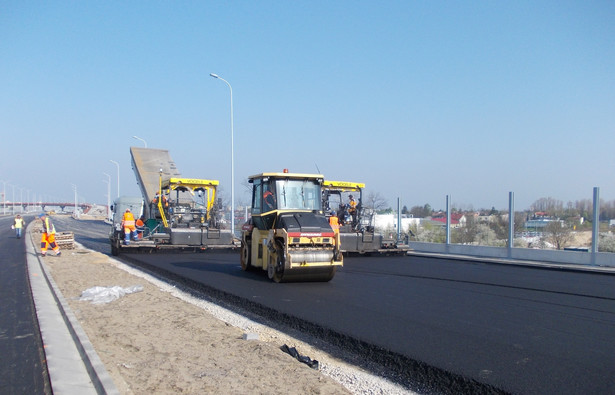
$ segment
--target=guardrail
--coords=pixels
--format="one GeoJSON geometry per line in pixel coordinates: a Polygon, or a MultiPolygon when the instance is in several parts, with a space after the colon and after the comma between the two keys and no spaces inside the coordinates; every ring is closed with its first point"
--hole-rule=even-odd
{"type": "Polygon", "coordinates": [[[480,257],[506,259],[535,261],[555,263],[583,265],[602,266],[615,267],[615,253],[598,253],[575,251],[551,250],[521,248],[493,247],[438,243],[416,242],[410,241],[409,244],[411,249],[418,252],[464,255],[480,257]]]}

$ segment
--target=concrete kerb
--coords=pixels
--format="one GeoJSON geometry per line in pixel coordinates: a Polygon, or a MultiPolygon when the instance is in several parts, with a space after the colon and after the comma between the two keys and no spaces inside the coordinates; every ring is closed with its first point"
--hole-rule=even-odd
{"type": "Polygon", "coordinates": [[[51,385],[54,394],[120,394],[83,329],[74,315],[50,274],[45,263],[41,260],[37,251],[38,247],[32,238],[31,229],[32,221],[25,230],[30,242],[26,241],[26,254],[30,283],[44,348],[51,385]]]}

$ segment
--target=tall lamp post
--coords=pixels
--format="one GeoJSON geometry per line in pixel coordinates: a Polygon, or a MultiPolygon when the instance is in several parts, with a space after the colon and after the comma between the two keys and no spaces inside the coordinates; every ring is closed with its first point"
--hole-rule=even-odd
{"type": "Polygon", "coordinates": [[[233,104],[232,87],[230,83],[216,74],[210,72],[210,76],[214,78],[219,79],[227,84],[230,90],[230,111],[231,133],[231,231],[232,237],[235,237],[235,211],[234,188],[234,141],[233,118],[233,104]]]}
{"type": "Polygon", "coordinates": [[[131,136],[135,139],[142,141],[144,143],[144,147],[147,148],[147,144],[146,140],[143,139],[137,136],[131,136]]]}
{"type": "Polygon", "coordinates": [[[107,219],[110,219],[110,215],[109,217],[110,211],[110,187],[111,177],[109,174],[105,173],[103,173],[108,179],[102,181],[107,183],[107,219]]]}
{"type": "Polygon", "coordinates": [[[9,184],[12,188],[12,214],[14,217],[15,213],[15,185],[9,184]]]}
{"type": "Polygon", "coordinates": [[[77,219],[78,217],[78,202],[77,187],[75,184],[71,184],[73,188],[74,194],[74,218],[77,219]]]}
{"type": "Polygon", "coordinates": [[[20,212],[23,213],[23,192],[24,188],[22,187],[18,187],[20,190],[20,212]]]}
{"type": "Polygon", "coordinates": [[[6,213],[6,181],[2,181],[3,185],[3,215],[7,214],[6,213]]]}
{"type": "Polygon", "coordinates": [[[119,199],[120,195],[120,183],[119,179],[120,175],[120,170],[119,163],[113,160],[111,160],[109,161],[113,163],[116,165],[117,169],[117,196],[119,199]]]}

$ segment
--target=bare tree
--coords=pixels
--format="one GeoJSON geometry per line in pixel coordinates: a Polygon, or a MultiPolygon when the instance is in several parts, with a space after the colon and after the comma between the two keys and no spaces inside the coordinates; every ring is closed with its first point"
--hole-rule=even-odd
{"type": "Polygon", "coordinates": [[[556,249],[560,250],[566,246],[572,239],[573,235],[570,228],[566,226],[560,221],[551,221],[545,228],[545,236],[543,236],[544,239],[556,247],[556,249]]]}
{"type": "Polygon", "coordinates": [[[453,243],[466,244],[470,244],[474,242],[476,238],[477,232],[477,222],[474,217],[473,215],[467,216],[465,226],[453,229],[451,235],[453,243]]]}
{"type": "Polygon", "coordinates": [[[551,197],[546,198],[541,198],[535,201],[530,207],[532,211],[536,212],[540,211],[545,212],[552,216],[559,216],[563,211],[564,206],[563,202],[557,199],[551,197]]]}
{"type": "Polygon", "coordinates": [[[381,210],[387,208],[387,202],[382,195],[378,192],[369,192],[364,202],[364,207],[376,211],[381,210]]]}

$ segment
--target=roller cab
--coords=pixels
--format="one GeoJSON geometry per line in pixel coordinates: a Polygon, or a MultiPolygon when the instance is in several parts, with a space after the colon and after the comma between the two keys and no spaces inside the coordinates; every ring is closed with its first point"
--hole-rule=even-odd
{"type": "Polygon", "coordinates": [[[324,176],[317,174],[284,173],[264,173],[248,177],[253,186],[251,218],[242,228],[241,265],[243,270],[258,269],[266,270],[269,278],[276,282],[303,281],[329,281],[334,277],[337,267],[344,265],[340,247],[339,232],[334,232],[322,210],[322,184],[324,176]]]}

